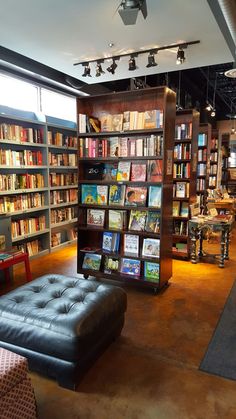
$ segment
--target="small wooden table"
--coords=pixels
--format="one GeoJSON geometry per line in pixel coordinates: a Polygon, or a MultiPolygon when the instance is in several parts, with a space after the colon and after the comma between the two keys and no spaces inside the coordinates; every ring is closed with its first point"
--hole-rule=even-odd
{"type": "Polygon", "coordinates": [[[236,207],[236,203],[235,199],[221,199],[219,200],[215,200],[214,205],[214,207],[218,210],[226,210],[230,212],[231,214],[235,214],[236,207]]]}
{"type": "Polygon", "coordinates": [[[207,231],[215,232],[217,231],[221,233],[220,249],[219,260],[219,267],[224,269],[224,261],[229,259],[229,237],[233,222],[233,217],[229,215],[224,215],[226,216],[220,217],[221,216],[211,218],[206,216],[207,217],[196,217],[189,220],[189,231],[191,242],[191,263],[197,263],[196,247],[196,243],[199,238],[199,246],[198,257],[200,258],[207,255],[203,251],[203,244],[204,236],[207,231]]]}
{"type": "MultiPolygon", "coordinates": [[[[5,278],[8,282],[10,280],[10,276],[9,269],[10,268],[14,265],[19,263],[24,262],[25,266],[25,270],[26,278],[27,282],[31,281],[32,279],[30,268],[29,259],[28,253],[24,252],[20,252],[22,253],[13,254],[15,253],[12,254],[13,257],[0,262],[0,270],[3,270],[5,278]]],[[[3,253],[7,253],[8,255],[8,251],[4,251],[3,253]]],[[[9,253],[10,255],[10,250],[9,253]]]]}

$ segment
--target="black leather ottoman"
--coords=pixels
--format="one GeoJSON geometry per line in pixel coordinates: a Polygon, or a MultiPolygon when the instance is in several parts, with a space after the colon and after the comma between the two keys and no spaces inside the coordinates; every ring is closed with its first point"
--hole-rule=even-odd
{"type": "Polygon", "coordinates": [[[28,359],[30,369],[45,374],[50,377],[56,378],[60,385],[69,388],[75,388],[76,384],[83,373],[106,347],[114,339],[119,335],[123,327],[127,301],[126,295],[123,289],[115,286],[102,284],[96,281],[81,279],[59,275],[45,275],[5,295],[0,298],[0,346],[24,356],[28,359]]]}

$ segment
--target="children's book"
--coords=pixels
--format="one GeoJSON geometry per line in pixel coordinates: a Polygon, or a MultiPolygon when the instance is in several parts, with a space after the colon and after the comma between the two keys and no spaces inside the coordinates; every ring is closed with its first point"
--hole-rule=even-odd
{"type": "Polygon", "coordinates": [[[130,211],[129,226],[129,230],[131,230],[144,231],[146,222],[147,212],[145,211],[132,210],[130,211]]]}
{"type": "Polygon", "coordinates": [[[176,197],[187,197],[186,184],[186,182],[176,182],[176,197]]]}
{"type": "Polygon", "coordinates": [[[109,153],[110,157],[119,157],[119,137],[113,137],[109,138],[109,153]]]}
{"type": "Polygon", "coordinates": [[[146,164],[144,163],[132,163],[131,166],[131,181],[138,181],[145,182],[146,180],[146,164]]]}
{"type": "Polygon", "coordinates": [[[119,271],[119,259],[115,258],[116,257],[105,256],[104,263],[104,273],[114,273],[119,271]]]}
{"type": "Polygon", "coordinates": [[[111,232],[103,232],[103,239],[102,246],[102,250],[106,252],[112,252],[112,247],[113,233],[111,232]]]}
{"type": "Polygon", "coordinates": [[[137,235],[128,234],[124,234],[124,254],[129,255],[139,256],[139,236],[137,235]]]}
{"type": "Polygon", "coordinates": [[[179,216],[180,214],[180,201],[173,201],[173,216],[179,216]]]}
{"type": "Polygon", "coordinates": [[[158,211],[148,211],[147,216],[145,229],[146,231],[156,233],[160,233],[160,212],[158,211]]]}
{"type": "Polygon", "coordinates": [[[97,187],[97,204],[100,205],[106,205],[108,200],[108,186],[106,185],[96,185],[97,187]]]}
{"type": "Polygon", "coordinates": [[[97,272],[100,268],[101,262],[101,258],[102,256],[97,254],[89,253],[85,253],[83,261],[82,269],[96,270],[97,272]]]}
{"type": "Polygon", "coordinates": [[[143,238],[143,243],[142,256],[155,258],[159,258],[160,250],[160,239],[147,238],[143,238]]]}
{"type": "Polygon", "coordinates": [[[144,264],[144,276],[147,281],[154,282],[159,282],[159,268],[160,268],[158,263],[148,262],[150,261],[145,261],[144,264]]]}
{"type": "Polygon", "coordinates": [[[148,164],[148,181],[153,182],[162,182],[163,164],[162,160],[150,160],[148,164]]]}
{"type": "Polygon", "coordinates": [[[99,227],[103,227],[104,226],[105,214],[105,210],[95,209],[88,209],[87,212],[87,225],[99,227]]]}
{"type": "Polygon", "coordinates": [[[81,187],[81,203],[84,204],[97,204],[97,185],[93,184],[89,185],[85,184],[82,184],[81,187]]]}
{"type": "Polygon", "coordinates": [[[116,180],[117,176],[117,171],[118,163],[116,162],[114,163],[105,163],[104,166],[103,170],[102,179],[106,181],[116,180]]]}
{"type": "Polygon", "coordinates": [[[188,217],[189,215],[189,207],[188,202],[183,202],[182,201],[181,206],[180,216],[184,217],[188,217]]]}
{"type": "Polygon", "coordinates": [[[149,188],[148,205],[150,207],[156,207],[160,208],[161,206],[161,196],[162,190],[161,186],[150,186],[149,188]]]}
{"type": "Polygon", "coordinates": [[[119,161],[118,165],[117,176],[117,181],[129,181],[130,176],[130,172],[131,162],[127,161],[119,161]]]}
{"type": "Polygon", "coordinates": [[[126,186],[124,185],[110,185],[109,192],[109,205],[119,205],[123,206],[124,205],[125,193],[126,186]]]}
{"type": "Polygon", "coordinates": [[[126,219],[126,211],[120,210],[109,210],[109,222],[108,220],[109,229],[113,229],[122,230],[124,226],[126,219]]]}
{"type": "Polygon", "coordinates": [[[124,274],[135,276],[140,276],[140,264],[141,266],[140,260],[139,260],[123,258],[121,260],[121,265],[120,272],[124,274]]]}
{"type": "Polygon", "coordinates": [[[126,192],[125,205],[134,206],[146,206],[147,194],[147,188],[145,187],[135,187],[127,186],[126,188],[126,192]]]}

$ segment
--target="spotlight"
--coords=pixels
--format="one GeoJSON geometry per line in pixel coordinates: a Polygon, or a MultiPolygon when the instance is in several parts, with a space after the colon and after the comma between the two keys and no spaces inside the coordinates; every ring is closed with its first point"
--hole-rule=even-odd
{"type": "Polygon", "coordinates": [[[137,68],[134,56],[130,56],[129,62],[129,66],[128,70],[131,71],[136,70],[137,68]]]}
{"type": "Polygon", "coordinates": [[[156,64],[155,59],[154,52],[150,52],[148,56],[148,64],[146,66],[147,68],[157,66],[157,62],[156,64]]]}
{"type": "Polygon", "coordinates": [[[111,73],[111,74],[115,74],[115,69],[117,68],[117,64],[116,64],[114,59],[112,63],[107,69],[107,71],[111,73]]]}
{"type": "Polygon", "coordinates": [[[210,113],[211,117],[215,117],[216,116],[216,112],[214,108],[212,108],[211,115],[210,113]]]}
{"type": "Polygon", "coordinates": [[[96,77],[98,77],[105,73],[102,68],[101,63],[97,62],[96,71],[96,77]]]}
{"type": "Polygon", "coordinates": [[[212,107],[210,103],[208,101],[205,109],[210,112],[210,110],[211,112],[213,108],[212,107]]]}
{"type": "Polygon", "coordinates": [[[177,52],[177,56],[176,63],[178,65],[183,64],[185,60],[185,54],[182,48],[179,47],[177,52]]]}
{"type": "Polygon", "coordinates": [[[122,20],[125,25],[134,25],[136,22],[139,10],[140,11],[141,11],[143,15],[143,16],[145,20],[147,16],[147,9],[146,0],[122,0],[119,6],[118,7],[118,12],[122,20]]]}
{"type": "Polygon", "coordinates": [[[86,76],[91,77],[90,71],[91,73],[91,69],[89,65],[90,64],[86,64],[84,67],[84,73],[81,75],[84,77],[88,77],[86,76]]]}

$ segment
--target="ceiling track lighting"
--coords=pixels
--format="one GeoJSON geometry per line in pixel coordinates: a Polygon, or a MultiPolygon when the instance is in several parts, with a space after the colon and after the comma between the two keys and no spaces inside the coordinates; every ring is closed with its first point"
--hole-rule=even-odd
{"type": "Polygon", "coordinates": [[[117,67],[116,61],[117,61],[121,58],[125,57],[129,57],[129,64],[128,68],[130,72],[137,69],[135,58],[142,54],[148,54],[148,63],[146,66],[147,68],[154,67],[158,65],[155,60],[155,55],[160,51],[168,50],[178,48],[177,54],[177,58],[176,63],[181,64],[185,61],[185,57],[184,50],[190,45],[200,44],[199,40],[195,41],[182,43],[167,45],[161,47],[142,50],[115,56],[111,56],[98,59],[89,60],[88,62],[78,62],[73,64],[74,66],[81,65],[85,67],[84,72],[82,75],[84,77],[88,76],[91,77],[90,70],[90,63],[97,63],[96,68],[96,77],[98,77],[105,73],[102,69],[101,63],[107,61],[112,60],[112,64],[107,68],[107,71],[114,75],[117,67]]]}

